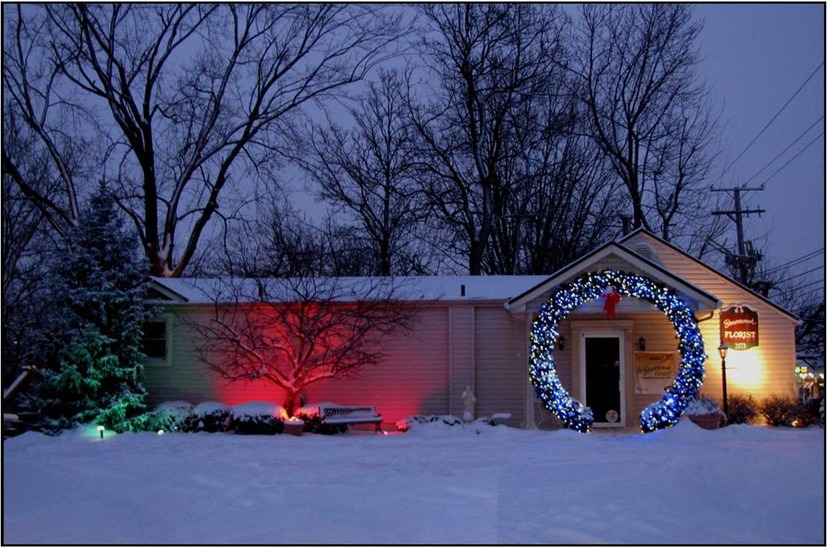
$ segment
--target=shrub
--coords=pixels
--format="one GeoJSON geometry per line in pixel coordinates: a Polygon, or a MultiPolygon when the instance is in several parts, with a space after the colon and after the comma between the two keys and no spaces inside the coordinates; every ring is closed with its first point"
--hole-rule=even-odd
{"type": "Polygon", "coordinates": [[[187,420],[189,431],[197,432],[201,431],[210,432],[223,432],[227,430],[231,421],[231,413],[230,409],[227,405],[217,402],[204,402],[196,406],[192,411],[187,420]]]}
{"type": "Polygon", "coordinates": [[[759,422],[759,413],[758,411],[759,405],[752,395],[744,396],[736,394],[728,397],[728,411],[727,420],[728,424],[754,424],[759,422]]]}
{"type": "Polygon", "coordinates": [[[230,413],[231,423],[230,428],[238,434],[281,434],[284,429],[283,418],[287,417],[283,408],[276,404],[265,402],[250,402],[238,405],[231,408],[230,413]]]}
{"type": "Polygon", "coordinates": [[[822,404],[825,398],[809,398],[806,402],[799,404],[796,418],[798,423],[793,426],[824,425],[823,409],[822,404]]]}
{"type": "Polygon", "coordinates": [[[172,401],[160,404],[153,411],[145,413],[136,417],[131,420],[131,430],[138,431],[154,431],[163,430],[167,432],[174,432],[179,431],[184,432],[189,431],[188,424],[188,420],[193,408],[192,404],[184,401],[172,401]]]}
{"type": "Polygon", "coordinates": [[[463,425],[462,421],[458,417],[451,415],[414,415],[404,418],[396,423],[397,430],[401,432],[405,432],[411,429],[416,424],[423,424],[436,423],[450,427],[452,426],[463,425]]]}
{"type": "Polygon", "coordinates": [[[812,404],[806,403],[802,404],[792,397],[776,396],[771,396],[763,402],[760,409],[769,424],[773,426],[782,426],[805,427],[818,421],[818,408],[816,403],[812,404]]]}

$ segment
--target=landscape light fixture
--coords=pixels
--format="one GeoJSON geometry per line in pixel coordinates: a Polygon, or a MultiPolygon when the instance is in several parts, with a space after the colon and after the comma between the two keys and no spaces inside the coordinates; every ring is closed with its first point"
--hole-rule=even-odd
{"type": "Polygon", "coordinates": [[[97,429],[99,433],[101,441],[102,440],[104,439],[104,430],[105,430],[104,426],[98,426],[97,429]]]}

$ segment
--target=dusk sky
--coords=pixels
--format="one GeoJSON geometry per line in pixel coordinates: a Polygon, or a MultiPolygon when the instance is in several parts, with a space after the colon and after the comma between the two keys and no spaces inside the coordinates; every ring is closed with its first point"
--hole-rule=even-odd
{"type": "MultiPolygon", "coordinates": [[[[746,185],[750,188],[764,186],[765,191],[742,193],[743,208],[766,210],[761,216],[753,215],[745,222],[745,238],[765,253],[764,268],[771,269],[789,263],[813,252],[821,251],[790,267],[787,274],[796,277],[791,281],[804,292],[823,294],[825,223],[825,172],[824,109],[825,105],[824,36],[825,4],[698,3],[694,5],[695,16],[705,22],[698,44],[702,60],[698,68],[698,77],[705,80],[719,120],[721,136],[721,154],[709,183],[719,189],[746,185]]],[[[737,252],[735,223],[727,220],[730,229],[726,239],[718,242],[737,252]]],[[[723,207],[732,208],[732,194],[719,193],[723,207]]],[[[578,3],[570,3],[566,8],[575,17],[578,3]]],[[[719,257],[714,257],[713,263],[720,266],[719,257]]]]}
{"type": "MultiPolygon", "coordinates": [[[[797,285],[816,280],[822,281],[801,289],[807,292],[820,289],[823,296],[824,262],[825,169],[824,112],[825,101],[824,40],[825,4],[702,4],[695,7],[696,15],[705,21],[700,44],[703,60],[700,71],[712,93],[721,116],[723,157],[719,162],[717,187],[729,188],[746,184],[749,188],[765,185],[765,191],[744,194],[744,204],[750,208],[762,208],[767,211],[760,217],[752,216],[746,225],[745,236],[766,251],[767,268],[778,266],[820,249],[822,253],[791,268],[791,276],[822,267],[792,281],[797,285]],[[748,149],[749,144],[777,114],[775,119],[748,149]],[[773,163],[769,163],[797,139],[795,143],[773,163]],[[800,87],[798,94],[781,110],[800,87]]],[[[730,222],[732,230],[727,242],[735,250],[735,224],[730,222]]]]}

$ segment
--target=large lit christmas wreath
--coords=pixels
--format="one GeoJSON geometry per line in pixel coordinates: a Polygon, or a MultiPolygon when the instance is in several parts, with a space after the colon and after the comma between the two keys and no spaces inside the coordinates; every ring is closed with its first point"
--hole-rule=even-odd
{"type": "Polygon", "coordinates": [[[668,316],[680,340],[679,348],[682,358],[676,377],[661,399],[645,408],[640,416],[642,432],[649,432],[674,425],[680,418],[690,400],[699,390],[703,380],[705,355],[703,341],[693,312],[674,291],[645,277],[613,270],[605,270],[586,274],[572,282],[556,289],[540,309],[538,318],[534,321],[531,334],[530,378],[543,404],[550,410],[569,428],[586,433],[594,422],[592,411],[574,398],[563,388],[556,370],[553,351],[558,338],[557,326],[572,310],[609,292],[640,299],[650,301],[668,316]]]}

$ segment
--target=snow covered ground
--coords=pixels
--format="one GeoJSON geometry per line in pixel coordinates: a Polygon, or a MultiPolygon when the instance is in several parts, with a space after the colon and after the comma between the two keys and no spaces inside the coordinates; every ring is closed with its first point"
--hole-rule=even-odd
{"type": "Polygon", "coordinates": [[[356,432],[333,436],[309,435],[244,436],[228,434],[111,434],[101,441],[93,426],[51,438],[32,432],[3,442],[3,543],[166,544],[264,543],[379,544],[451,543],[658,544],[825,544],[824,430],[739,426],[708,432],[685,420],[672,429],[649,434],[597,432],[585,435],[570,431],[542,432],[483,426],[449,427],[439,424],[417,425],[406,434],[379,436],[356,432]]]}

